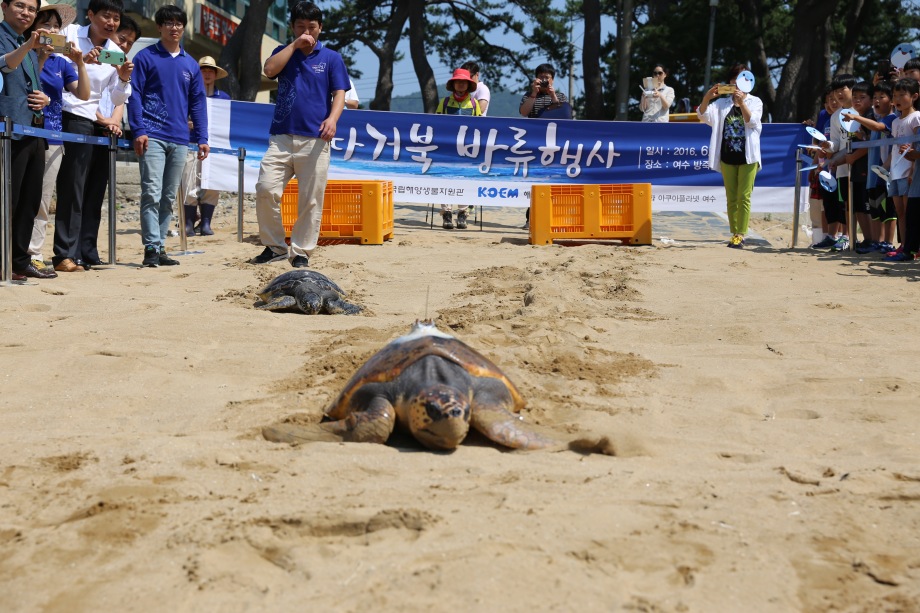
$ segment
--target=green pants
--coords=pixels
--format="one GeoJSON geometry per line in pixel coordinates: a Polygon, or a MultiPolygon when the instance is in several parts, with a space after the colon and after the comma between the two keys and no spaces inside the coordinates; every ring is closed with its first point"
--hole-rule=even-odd
{"type": "Polygon", "coordinates": [[[732,234],[744,235],[747,233],[751,209],[751,196],[758,167],[757,163],[738,165],[734,165],[722,163],[721,167],[727,200],[727,214],[732,234]]]}

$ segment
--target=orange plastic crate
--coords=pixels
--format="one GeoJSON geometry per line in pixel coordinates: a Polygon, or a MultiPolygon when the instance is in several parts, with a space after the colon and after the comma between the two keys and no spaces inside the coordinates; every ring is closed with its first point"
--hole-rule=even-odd
{"type": "Polygon", "coordinates": [[[534,185],[531,191],[530,244],[551,244],[555,240],[587,239],[592,240],[618,240],[627,244],[651,244],[652,237],[651,220],[651,184],[599,185],[582,185],[561,184],[557,185],[534,185]]]}
{"type": "MultiPolygon", "coordinates": [[[[394,223],[393,185],[392,181],[362,181],[328,180],[325,192],[320,233],[320,239],[348,239],[358,241],[364,244],[381,244],[386,240],[392,239],[394,223]]],[[[292,178],[283,192],[281,206],[282,222],[288,238],[298,217],[298,181],[292,178]]]]}

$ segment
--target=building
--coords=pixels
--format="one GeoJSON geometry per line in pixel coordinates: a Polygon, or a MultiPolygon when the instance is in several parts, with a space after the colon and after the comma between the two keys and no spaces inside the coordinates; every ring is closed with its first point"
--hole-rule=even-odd
{"type": "MultiPolygon", "coordinates": [[[[183,45],[188,53],[197,58],[208,55],[219,59],[221,50],[235,30],[249,6],[248,0],[175,0],[171,2],[164,0],[123,0],[126,13],[136,20],[142,30],[142,37],[160,38],[153,18],[158,8],[169,3],[173,3],[185,9],[188,17],[188,25],[185,30],[183,45]]],[[[279,44],[284,44],[288,38],[288,0],[275,0],[269,11],[265,32],[262,38],[261,56],[264,61],[279,44]]],[[[257,102],[269,102],[271,92],[277,88],[277,82],[263,76],[257,102]]],[[[57,2],[75,4],[78,10],[78,22],[85,23],[85,15],[89,0],[56,0],[57,2]]]]}

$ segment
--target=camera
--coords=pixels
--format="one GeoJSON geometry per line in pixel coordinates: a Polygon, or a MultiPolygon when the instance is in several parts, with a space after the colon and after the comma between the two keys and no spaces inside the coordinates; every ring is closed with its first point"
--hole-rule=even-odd
{"type": "Polygon", "coordinates": [[[64,35],[58,34],[40,34],[39,39],[39,44],[44,45],[51,45],[56,53],[66,53],[68,50],[68,44],[64,35]]]}
{"type": "Polygon", "coordinates": [[[726,84],[719,84],[717,91],[718,95],[731,95],[735,93],[736,89],[736,85],[726,84]]]}
{"type": "Polygon", "coordinates": [[[545,87],[544,88],[549,86],[549,82],[548,79],[541,79],[540,83],[541,87],[545,87]]]}
{"type": "Polygon", "coordinates": [[[125,64],[126,58],[124,52],[117,50],[113,50],[103,49],[100,53],[98,60],[102,63],[118,66],[125,64]]]}

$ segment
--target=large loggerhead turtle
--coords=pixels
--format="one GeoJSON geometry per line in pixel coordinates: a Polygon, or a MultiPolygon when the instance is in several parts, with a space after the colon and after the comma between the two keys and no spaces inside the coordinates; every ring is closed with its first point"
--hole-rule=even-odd
{"type": "Polygon", "coordinates": [[[426,447],[439,450],[453,450],[465,439],[470,425],[487,438],[503,446],[518,449],[565,448],[559,442],[546,437],[526,425],[517,414],[525,405],[525,401],[515,386],[494,363],[461,341],[441,331],[430,321],[417,321],[407,335],[395,339],[373,356],[356,372],[340,394],[325,408],[325,415],[331,420],[311,426],[284,424],[263,428],[263,434],[268,440],[292,443],[321,440],[385,443],[398,422],[426,447]]]}
{"type": "Polygon", "coordinates": [[[345,293],[338,285],[321,273],[310,270],[292,270],[276,277],[258,292],[261,302],[254,307],[263,310],[279,310],[297,308],[305,314],[356,314],[362,312],[362,307],[344,301],[345,293]]]}

